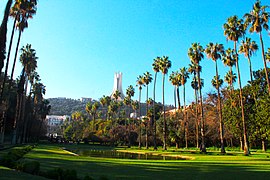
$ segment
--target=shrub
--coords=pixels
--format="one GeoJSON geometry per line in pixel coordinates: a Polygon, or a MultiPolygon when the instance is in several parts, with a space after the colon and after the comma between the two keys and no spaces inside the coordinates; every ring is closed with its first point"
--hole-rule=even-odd
{"type": "Polygon", "coordinates": [[[67,169],[68,170],[64,170],[61,168],[57,168],[52,170],[47,171],[47,173],[43,174],[43,176],[50,179],[63,180],[78,180],[77,176],[77,172],[75,170],[71,170],[67,169]]]}
{"type": "Polygon", "coordinates": [[[39,173],[40,167],[40,163],[37,161],[24,161],[26,162],[22,162],[22,171],[28,173],[36,175],[39,173]]]}

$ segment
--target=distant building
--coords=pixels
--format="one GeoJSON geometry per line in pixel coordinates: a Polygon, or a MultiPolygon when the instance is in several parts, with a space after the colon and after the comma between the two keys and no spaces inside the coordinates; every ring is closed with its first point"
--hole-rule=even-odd
{"type": "Polygon", "coordinates": [[[70,123],[71,117],[67,115],[62,116],[52,115],[48,115],[46,116],[47,128],[47,133],[48,135],[57,133],[61,127],[61,125],[62,125],[66,122],[70,123]]]}
{"type": "Polygon", "coordinates": [[[81,97],[81,102],[88,103],[86,102],[91,102],[92,100],[92,98],[81,97]]]}

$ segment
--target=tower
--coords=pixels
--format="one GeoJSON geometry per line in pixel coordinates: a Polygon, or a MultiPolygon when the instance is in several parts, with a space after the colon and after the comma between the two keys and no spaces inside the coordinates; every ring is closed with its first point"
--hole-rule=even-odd
{"type": "Polygon", "coordinates": [[[124,94],[122,90],[122,73],[120,72],[116,72],[114,76],[114,83],[113,90],[111,96],[111,98],[114,98],[113,95],[117,90],[121,93],[119,98],[116,100],[123,100],[124,98],[124,94]]]}

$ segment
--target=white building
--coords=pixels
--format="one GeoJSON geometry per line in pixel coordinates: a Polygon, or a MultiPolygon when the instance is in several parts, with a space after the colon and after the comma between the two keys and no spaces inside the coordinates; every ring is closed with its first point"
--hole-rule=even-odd
{"type": "Polygon", "coordinates": [[[61,125],[62,125],[66,122],[70,123],[71,117],[66,115],[62,116],[52,115],[48,115],[46,116],[47,128],[47,133],[48,135],[57,133],[61,127],[61,125]]]}

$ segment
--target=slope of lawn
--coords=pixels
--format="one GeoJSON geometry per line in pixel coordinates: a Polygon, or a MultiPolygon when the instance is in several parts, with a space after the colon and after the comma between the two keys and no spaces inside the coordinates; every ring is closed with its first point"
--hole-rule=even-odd
{"type": "Polygon", "coordinates": [[[36,176],[29,174],[21,172],[16,171],[12,169],[7,168],[2,166],[0,166],[0,179],[3,180],[17,180],[15,179],[22,180],[43,180],[47,179],[40,176],[36,176]]]}
{"type": "MultiPolygon", "coordinates": [[[[197,153],[173,152],[165,152],[159,151],[155,153],[166,153],[169,155],[182,155],[191,157],[191,160],[140,160],[123,159],[103,158],[91,157],[77,156],[70,152],[62,149],[63,146],[64,146],[68,149],[76,149],[81,148],[90,149],[92,146],[60,145],[40,145],[25,156],[25,158],[39,160],[41,171],[47,171],[59,167],[66,169],[72,169],[76,170],[79,177],[82,178],[87,175],[96,179],[103,176],[107,177],[109,179],[256,179],[265,179],[269,178],[270,172],[270,161],[269,154],[265,153],[254,153],[250,156],[244,156],[240,154],[231,153],[231,155],[218,155],[218,153],[210,153],[210,155],[205,155],[197,153]]],[[[126,151],[140,152],[141,153],[148,152],[151,150],[137,150],[135,149],[127,150],[119,148],[119,150],[126,151]]]]}

